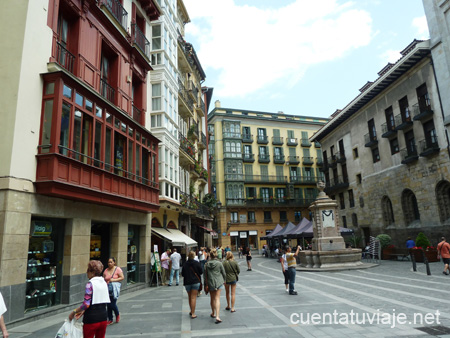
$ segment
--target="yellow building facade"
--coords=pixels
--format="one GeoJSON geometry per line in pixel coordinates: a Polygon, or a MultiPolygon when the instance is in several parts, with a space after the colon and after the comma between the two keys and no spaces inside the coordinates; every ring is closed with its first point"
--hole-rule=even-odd
{"type": "Polygon", "coordinates": [[[271,113],[223,108],[217,100],[215,107],[208,115],[209,151],[211,166],[211,178],[212,190],[218,201],[215,226],[218,234],[217,244],[221,246],[229,245],[234,250],[240,246],[260,249],[267,241],[259,239],[274,229],[277,224],[284,226],[289,222],[297,225],[303,217],[310,219],[309,206],[317,195],[316,183],[319,179],[323,179],[321,170],[322,162],[322,151],[319,143],[310,143],[309,138],[329,120],[324,118],[271,113]]]}

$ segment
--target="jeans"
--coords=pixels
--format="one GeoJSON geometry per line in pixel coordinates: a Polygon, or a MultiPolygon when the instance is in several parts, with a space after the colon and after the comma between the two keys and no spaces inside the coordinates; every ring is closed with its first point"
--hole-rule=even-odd
{"type": "Polygon", "coordinates": [[[112,312],[114,311],[114,313],[116,317],[116,320],[119,313],[119,311],[117,305],[117,299],[115,299],[112,297],[110,297],[110,302],[108,305],[107,303],[108,320],[112,321],[113,320],[113,316],[112,312]]]}
{"type": "Polygon", "coordinates": [[[200,262],[201,264],[202,270],[204,273],[204,265],[205,265],[207,261],[205,260],[201,260],[200,262]]]}
{"type": "Polygon", "coordinates": [[[295,267],[290,267],[289,269],[288,267],[289,283],[289,291],[290,293],[294,291],[295,290],[294,287],[295,281],[296,271],[295,267]]]}
{"type": "Polygon", "coordinates": [[[174,273],[176,276],[176,284],[179,285],[179,269],[171,269],[169,283],[169,285],[172,285],[174,273]]]}

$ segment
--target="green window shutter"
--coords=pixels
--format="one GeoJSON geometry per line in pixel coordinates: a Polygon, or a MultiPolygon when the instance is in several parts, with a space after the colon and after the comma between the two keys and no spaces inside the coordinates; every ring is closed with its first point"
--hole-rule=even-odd
{"type": "Polygon", "coordinates": [[[302,176],[305,177],[306,176],[306,172],[304,167],[302,167],[302,176]]]}
{"type": "Polygon", "coordinates": [[[322,151],[320,149],[316,149],[317,154],[317,158],[319,159],[323,159],[322,155],[322,151]]]}
{"type": "Polygon", "coordinates": [[[292,130],[288,130],[287,133],[289,139],[292,138],[294,138],[294,131],[292,130]]]}
{"type": "Polygon", "coordinates": [[[310,149],[308,148],[303,148],[303,151],[304,157],[310,157],[310,149]]]}
{"type": "Polygon", "coordinates": [[[306,131],[302,131],[301,133],[302,135],[302,139],[308,139],[308,133],[306,131]]]}
{"type": "Polygon", "coordinates": [[[273,129],[273,136],[276,137],[280,137],[280,130],[278,129],[273,129]]]}
{"type": "Polygon", "coordinates": [[[295,157],[296,155],[296,148],[290,147],[289,148],[289,156],[295,157]]]}
{"type": "Polygon", "coordinates": [[[251,165],[246,165],[248,164],[244,165],[245,174],[248,175],[252,175],[253,173],[253,169],[252,171],[253,166],[251,165]]]}

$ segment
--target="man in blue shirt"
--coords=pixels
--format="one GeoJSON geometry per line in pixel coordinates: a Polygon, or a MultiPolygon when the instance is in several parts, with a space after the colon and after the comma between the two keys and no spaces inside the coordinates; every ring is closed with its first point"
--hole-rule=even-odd
{"type": "Polygon", "coordinates": [[[416,246],[414,240],[411,239],[411,237],[408,237],[408,241],[407,239],[406,244],[407,249],[410,249],[416,246]]]}

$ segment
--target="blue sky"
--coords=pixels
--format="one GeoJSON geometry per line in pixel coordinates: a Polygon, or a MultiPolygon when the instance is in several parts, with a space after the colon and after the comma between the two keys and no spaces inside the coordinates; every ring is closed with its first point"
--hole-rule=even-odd
{"type": "Polygon", "coordinates": [[[342,109],[359,94],[359,89],[368,81],[376,81],[378,72],[389,62],[394,62],[400,58],[399,52],[415,39],[427,39],[429,36],[421,0],[311,0],[185,0],[185,5],[192,21],[186,25],[186,40],[194,45],[207,77],[204,85],[215,88],[212,103],[220,99],[222,107],[269,112],[283,111],[285,114],[328,117],[337,109],[342,109]]]}

